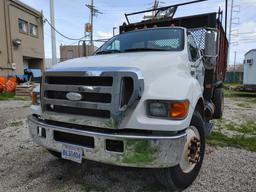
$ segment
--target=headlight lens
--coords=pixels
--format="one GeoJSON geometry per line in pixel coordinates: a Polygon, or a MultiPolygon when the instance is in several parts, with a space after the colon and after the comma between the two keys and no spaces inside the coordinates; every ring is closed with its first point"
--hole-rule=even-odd
{"type": "Polygon", "coordinates": [[[162,102],[152,102],[154,101],[148,103],[148,111],[150,116],[163,117],[168,117],[168,103],[162,102]]]}
{"type": "Polygon", "coordinates": [[[185,100],[186,101],[148,101],[147,103],[147,107],[148,115],[151,117],[156,117],[169,118],[175,120],[180,120],[185,119],[188,113],[189,109],[189,101],[185,100]]]}
{"type": "Polygon", "coordinates": [[[40,105],[40,93],[38,92],[33,92],[32,95],[32,105],[40,105]]]}

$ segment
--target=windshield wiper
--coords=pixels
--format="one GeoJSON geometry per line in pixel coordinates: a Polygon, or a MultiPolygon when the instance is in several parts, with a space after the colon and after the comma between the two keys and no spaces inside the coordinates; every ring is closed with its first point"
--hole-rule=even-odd
{"type": "Polygon", "coordinates": [[[127,49],[123,51],[126,52],[130,52],[145,51],[168,51],[165,49],[151,48],[130,48],[132,49],[127,49]]]}
{"type": "Polygon", "coordinates": [[[121,51],[119,50],[102,50],[104,51],[100,51],[95,54],[97,55],[102,54],[106,54],[117,53],[121,53],[121,51]]]}

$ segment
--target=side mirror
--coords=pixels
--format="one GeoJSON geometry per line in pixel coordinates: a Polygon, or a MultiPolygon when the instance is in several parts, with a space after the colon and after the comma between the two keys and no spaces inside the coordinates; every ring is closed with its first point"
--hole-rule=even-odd
{"type": "Polygon", "coordinates": [[[217,63],[217,56],[218,58],[217,49],[217,31],[214,29],[205,29],[207,30],[205,36],[205,48],[204,63],[204,67],[207,69],[214,69],[217,63]]]}

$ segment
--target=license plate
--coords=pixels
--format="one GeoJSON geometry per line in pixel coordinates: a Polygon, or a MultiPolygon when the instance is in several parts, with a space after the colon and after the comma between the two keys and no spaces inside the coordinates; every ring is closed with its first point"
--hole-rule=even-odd
{"type": "Polygon", "coordinates": [[[78,163],[82,163],[82,156],[83,152],[81,148],[73,147],[74,146],[63,145],[62,147],[62,151],[61,155],[63,159],[65,159],[73,161],[78,163]]]}

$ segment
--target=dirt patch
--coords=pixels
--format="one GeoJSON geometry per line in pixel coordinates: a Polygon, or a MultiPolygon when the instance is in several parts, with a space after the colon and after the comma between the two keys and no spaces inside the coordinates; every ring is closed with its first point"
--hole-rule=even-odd
{"type": "Polygon", "coordinates": [[[29,107],[31,103],[31,101],[19,100],[8,100],[4,101],[0,101],[0,130],[3,129],[5,129],[7,126],[8,122],[13,122],[22,120],[27,116],[30,114],[30,109],[29,107]]]}
{"type": "MultiPolygon", "coordinates": [[[[26,191],[38,192],[53,191],[63,192],[68,191],[101,192],[105,191],[110,192],[114,191],[119,192],[127,191],[132,192],[165,192],[166,190],[156,182],[155,175],[155,170],[147,169],[140,169],[117,167],[89,161],[84,161],[82,165],[58,159],[52,156],[44,149],[33,143],[29,136],[26,121],[26,116],[30,113],[29,106],[29,102],[23,101],[0,101],[0,179],[0,191],[15,191],[19,192],[26,191]]],[[[246,191],[254,191],[256,187],[256,166],[255,161],[256,157],[256,153],[240,149],[225,147],[224,148],[207,146],[205,159],[199,176],[192,186],[186,191],[246,191]]],[[[226,99],[226,108],[224,120],[230,120],[234,119],[238,122],[242,121],[241,115],[248,115],[248,121],[254,119],[256,115],[255,107],[244,110],[235,104],[241,103],[241,100],[226,99]]]]}

